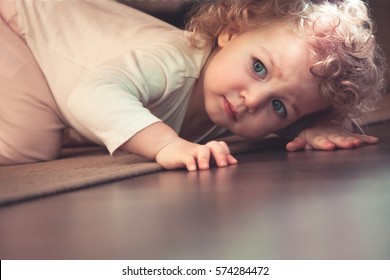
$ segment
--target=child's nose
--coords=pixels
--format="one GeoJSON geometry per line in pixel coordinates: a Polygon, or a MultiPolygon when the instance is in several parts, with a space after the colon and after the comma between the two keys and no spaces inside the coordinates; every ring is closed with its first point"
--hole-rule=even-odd
{"type": "Polygon", "coordinates": [[[246,107],[249,113],[254,113],[258,110],[265,106],[266,100],[266,95],[262,93],[259,89],[247,89],[242,91],[241,91],[240,95],[243,100],[246,107]]]}

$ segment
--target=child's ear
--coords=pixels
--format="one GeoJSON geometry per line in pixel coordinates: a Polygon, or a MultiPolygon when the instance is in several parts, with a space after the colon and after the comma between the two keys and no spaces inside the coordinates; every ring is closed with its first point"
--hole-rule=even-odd
{"type": "Polygon", "coordinates": [[[218,41],[218,46],[222,48],[223,47],[230,41],[239,34],[239,33],[232,28],[226,28],[219,34],[218,38],[217,43],[218,41]]]}

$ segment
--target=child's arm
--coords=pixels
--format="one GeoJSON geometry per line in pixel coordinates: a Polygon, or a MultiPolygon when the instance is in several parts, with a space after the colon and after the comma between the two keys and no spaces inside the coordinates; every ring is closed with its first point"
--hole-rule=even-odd
{"type": "Polygon", "coordinates": [[[328,120],[321,120],[312,126],[303,130],[290,142],[286,145],[286,149],[291,152],[305,149],[328,150],[333,150],[337,148],[346,149],[350,149],[359,147],[363,144],[375,144],[379,142],[378,138],[371,136],[359,134],[351,132],[344,127],[328,120]]]}
{"type": "Polygon", "coordinates": [[[215,162],[218,167],[223,167],[229,165],[237,164],[237,160],[232,156],[226,143],[221,141],[211,141],[205,145],[201,145],[187,141],[179,137],[175,131],[167,125],[161,122],[157,122],[140,131],[122,145],[120,149],[146,157],[151,159],[155,159],[161,166],[167,169],[173,169],[185,167],[189,171],[194,171],[198,169],[208,169],[212,158],[214,158],[215,162]]]}

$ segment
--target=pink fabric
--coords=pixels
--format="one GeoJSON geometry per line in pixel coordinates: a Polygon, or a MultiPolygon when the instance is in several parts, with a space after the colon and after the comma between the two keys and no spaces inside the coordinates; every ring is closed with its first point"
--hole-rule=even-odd
{"type": "Polygon", "coordinates": [[[17,12],[14,0],[0,0],[0,12],[1,16],[3,19],[8,25],[12,29],[17,33],[19,34],[18,20],[17,12]]]}
{"type": "Polygon", "coordinates": [[[0,0],[1,13],[0,24],[0,143],[0,165],[5,165],[41,161],[55,159],[60,152],[64,125],[59,116],[59,112],[45,78],[30,50],[20,36],[15,33],[16,14],[10,5],[4,5],[13,3],[9,0],[0,0]],[[10,27],[3,19],[8,20],[14,27],[10,27]]]}

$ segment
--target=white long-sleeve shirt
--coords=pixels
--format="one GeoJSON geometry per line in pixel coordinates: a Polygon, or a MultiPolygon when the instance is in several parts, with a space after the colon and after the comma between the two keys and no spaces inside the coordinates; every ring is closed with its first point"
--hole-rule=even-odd
{"type": "MultiPolygon", "coordinates": [[[[111,153],[136,133],[155,122],[162,121],[172,127],[176,132],[180,131],[194,84],[210,52],[210,48],[200,50],[191,48],[188,43],[188,34],[182,30],[122,4],[110,0],[90,1],[70,1],[16,0],[19,33],[26,41],[38,62],[47,80],[65,122],[90,140],[106,146],[111,153]]],[[[215,138],[227,131],[219,127],[214,127],[197,141],[215,138]]]]}

